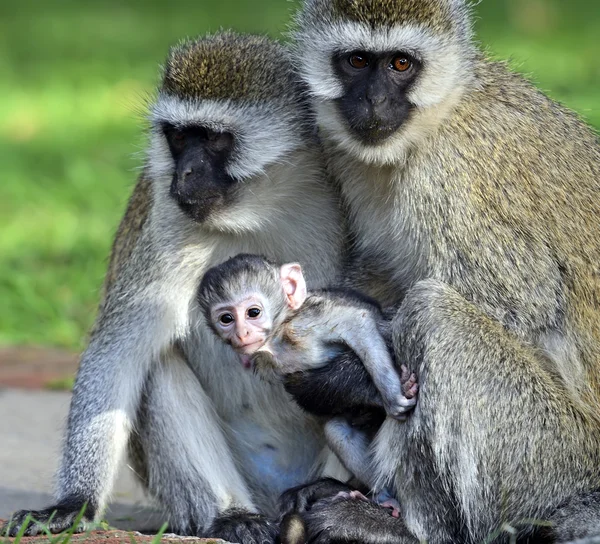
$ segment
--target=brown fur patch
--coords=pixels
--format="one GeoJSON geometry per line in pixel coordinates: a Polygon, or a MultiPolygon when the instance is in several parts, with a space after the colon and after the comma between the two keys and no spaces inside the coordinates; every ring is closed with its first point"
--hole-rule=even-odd
{"type": "Polygon", "coordinates": [[[300,348],[304,345],[302,341],[295,332],[293,327],[290,323],[286,322],[283,326],[282,337],[282,341],[288,345],[293,348],[300,348]]]}
{"type": "Polygon", "coordinates": [[[289,95],[294,86],[291,82],[293,74],[286,49],[280,44],[268,38],[261,36],[238,35],[231,32],[224,32],[186,42],[171,49],[164,71],[163,82],[163,90],[177,96],[196,99],[262,100],[289,95]]]}
{"type": "Polygon", "coordinates": [[[452,27],[451,16],[448,4],[445,0],[333,0],[334,14],[342,19],[354,21],[366,24],[374,28],[385,26],[409,24],[421,24],[445,31],[450,31],[452,27]]]}
{"type": "Polygon", "coordinates": [[[142,173],[129,200],[125,214],[120,224],[113,244],[104,286],[104,292],[110,291],[123,266],[127,263],[137,243],[143,227],[148,217],[153,200],[151,180],[142,173]]]}

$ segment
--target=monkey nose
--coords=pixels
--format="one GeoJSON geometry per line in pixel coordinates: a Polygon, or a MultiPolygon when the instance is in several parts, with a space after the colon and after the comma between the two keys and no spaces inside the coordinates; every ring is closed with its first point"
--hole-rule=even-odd
{"type": "Polygon", "coordinates": [[[367,95],[367,99],[369,103],[373,106],[376,106],[381,104],[385,102],[386,100],[386,95],[384,94],[374,94],[372,95],[367,95]]]}

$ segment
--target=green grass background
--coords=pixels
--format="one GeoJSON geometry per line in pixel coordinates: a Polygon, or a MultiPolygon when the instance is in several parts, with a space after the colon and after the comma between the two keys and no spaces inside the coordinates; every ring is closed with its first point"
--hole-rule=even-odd
{"type": "MultiPolygon", "coordinates": [[[[41,344],[81,349],[93,319],[110,244],[139,168],[144,140],[143,106],[158,79],[159,68],[169,46],[182,38],[226,27],[275,35],[283,32],[296,3],[283,0],[40,0],[0,0],[0,344],[41,344]]],[[[600,5],[597,0],[484,0],[477,8],[479,38],[494,57],[512,57],[515,68],[530,75],[547,93],[578,111],[594,125],[600,128],[600,5]]]]}

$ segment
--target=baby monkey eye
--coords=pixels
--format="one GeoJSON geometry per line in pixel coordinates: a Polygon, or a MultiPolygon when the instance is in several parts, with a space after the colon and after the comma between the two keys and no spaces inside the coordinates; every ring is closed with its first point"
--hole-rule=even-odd
{"type": "Polygon", "coordinates": [[[404,56],[396,56],[392,61],[392,66],[396,71],[403,72],[407,71],[413,65],[410,59],[404,56]]]}
{"type": "Polygon", "coordinates": [[[219,318],[220,323],[226,325],[231,324],[234,320],[233,314],[227,313],[222,315],[219,318]]]}
{"type": "Polygon", "coordinates": [[[247,314],[248,317],[250,318],[254,318],[258,317],[261,313],[261,312],[260,308],[257,308],[256,307],[248,309],[247,314]]]}
{"type": "Polygon", "coordinates": [[[367,58],[364,54],[360,53],[352,53],[348,59],[351,66],[357,69],[362,69],[368,66],[369,63],[367,58]]]}

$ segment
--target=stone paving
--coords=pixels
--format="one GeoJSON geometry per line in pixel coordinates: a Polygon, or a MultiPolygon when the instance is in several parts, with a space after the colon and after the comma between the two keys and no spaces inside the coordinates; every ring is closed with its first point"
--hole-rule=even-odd
{"type": "MultiPolygon", "coordinates": [[[[78,357],[70,353],[32,348],[1,348],[0,353],[0,519],[8,519],[13,511],[21,509],[39,509],[52,504],[53,478],[58,464],[61,442],[70,401],[71,393],[63,391],[51,391],[44,389],[49,382],[72,376],[76,370],[78,357]]],[[[130,469],[124,465],[116,481],[109,509],[105,517],[111,526],[126,530],[133,529],[144,532],[155,532],[162,524],[165,517],[145,496],[137,484],[130,469]]],[[[114,542],[126,533],[109,533],[100,539],[107,544],[114,542]]],[[[131,542],[129,538],[123,537],[120,541],[131,542]]]]}

